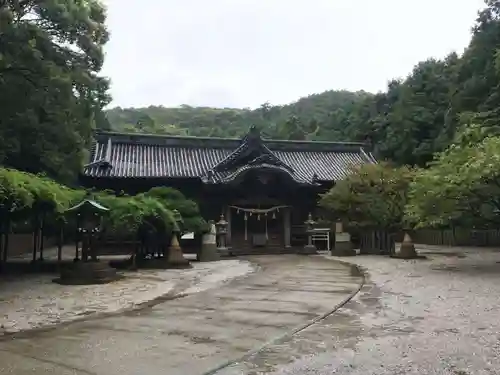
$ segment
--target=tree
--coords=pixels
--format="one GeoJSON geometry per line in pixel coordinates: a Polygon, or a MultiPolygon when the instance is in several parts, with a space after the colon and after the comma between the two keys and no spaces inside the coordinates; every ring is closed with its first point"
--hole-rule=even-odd
{"type": "Polygon", "coordinates": [[[201,215],[198,204],[195,202],[186,198],[181,192],[172,188],[164,187],[155,187],[146,192],[143,196],[153,198],[159,201],[166,208],[170,210],[176,209],[182,217],[183,223],[183,231],[191,231],[197,233],[201,233],[207,229],[207,224],[201,215]]]}
{"type": "Polygon", "coordinates": [[[419,171],[411,185],[409,195],[410,199],[406,211],[407,217],[419,227],[431,227],[453,225],[476,226],[484,226],[497,225],[500,221],[500,135],[491,134],[489,130],[479,125],[468,125],[455,138],[455,142],[443,152],[438,154],[428,169],[419,171]]]}
{"type": "Polygon", "coordinates": [[[404,208],[407,202],[407,196],[408,188],[412,178],[412,171],[406,167],[394,167],[385,163],[379,164],[370,164],[354,169],[352,173],[343,180],[338,182],[329,192],[323,195],[320,201],[320,206],[339,219],[347,220],[351,226],[363,229],[382,229],[390,232],[401,229],[403,225],[404,208]]]}
{"type": "MultiPolygon", "coordinates": [[[[153,107],[138,109],[154,119],[155,126],[140,131],[163,133],[162,128],[173,125],[193,135],[243,136],[251,125],[261,125],[269,137],[299,140],[348,141],[368,141],[373,145],[375,156],[381,160],[390,160],[397,165],[413,165],[425,168],[433,159],[434,154],[442,152],[450,145],[463,122],[463,118],[473,114],[474,120],[492,131],[500,125],[500,3],[496,0],[485,0],[486,8],[480,11],[474,26],[470,43],[462,56],[452,53],[441,59],[428,59],[417,64],[407,77],[399,78],[390,81],[385,91],[374,95],[366,92],[328,91],[307,96],[287,105],[272,105],[266,103],[256,110],[240,109],[222,109],[182,106],[178,108],[153,107]]],[[[106,113],[113,129],[121,130],[128,124],[135,124],[130,113],[122,109],[112,109],[106,113]]]]}
{"type": "Polygon", "coordinates": [[[103,47],[109,36],[105,28],[105,10],[98,0],[72,0],[63,2],[55,0],[29,1],[6,0],[0,4],[0,101],[2,108],[0,115],[0,163],[31,172],[45,172],[52,177],[70,181],[80,169],[83,162],[84,149],[89,146],[96,117],[109,101],[107,93],[108,81],[97,75],[103,64],[103,47]]]}
{"type": "Polygon", "coordinates": [[[294,115],[292,115],[280,126],[278,131],[282,139],[297,140],[305,140],[307,135],[304,129],[303,125],[298,117],[294,115]]]}

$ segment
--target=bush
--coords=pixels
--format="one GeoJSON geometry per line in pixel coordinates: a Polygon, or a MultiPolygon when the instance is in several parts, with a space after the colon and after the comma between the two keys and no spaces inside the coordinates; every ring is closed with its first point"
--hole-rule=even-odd
{"type": "Polygon", "coordinates": [[[158,232],[170,232],[174,229],[175,222],[173,213],[162,205],[159,200],[150,197],[140,196],[131,197],[129,196],[121,196],[119,197],[101,193],[96,196],[96,200],[110,210],[104,220],[104,226],[107,231],[118,234],[137,233],[140,228],[145,227],[150,230],[158,232]]]}
{"type": "MultiPolygon", "coordinates": [[[[181,192],[168,188],[156,188],[145,194],[140,194],[136,196],[116,196],[108,191],[95,193],[94,200],[109,209],[104,218],[104,227],[107,232],[127,236],[136,236],[139,230],[152,231],[162,234],[171,233],[176,224],[173,210],[177,209],[183,218],[183,230],[201,232],[207,225],[202,218],[196,203],[185,198],[181,192]]],[[[0,168],[0,206],[3,221],[7,216],[10,221],[24,222],[28,219],[44,216],[51,224],[60,218],[64,218],[69,226],[75,228],[75,218],[63,214],[67,209],[79,203],[88,193],[82,189],[74,189],[61,185],[46,177],[6,168],[0,168]]]]}
{"type": "Polygon", "coordinates": [[[202,217],[197,203],[188,199],[179,191],[168,187],[156,187],[143,194],[144,197],[151,197],[156,199],[162,203],[168,210],[177,210],[182,218],[182,231],[189,232],[202,233],[206,231],[208,227],[206,222],[202,217]]]}

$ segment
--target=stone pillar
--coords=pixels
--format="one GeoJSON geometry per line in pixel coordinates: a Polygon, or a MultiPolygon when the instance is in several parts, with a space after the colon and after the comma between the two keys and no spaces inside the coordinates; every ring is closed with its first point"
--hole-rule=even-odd
{"type": "Polygon", "coordinates": [[[203,234],[202,239],[202,246],[199,261],[204,262],[220,260],[219,254],[217,250],[216,237],[216,227],[212,220],[208,223],[210,228],[208,233],[203,234]]]}
{"type": "Polygon", "coordinates": [[[290,248],[291,246],[291,209],[292,208],[288,207],[284,209],[283,217],[284,227],[284,247],[286,248],[290,248]]]}
{"type": "Polygon", "coordinates": [[[231,248],[232,247],[231,244],[232,243],[231,238],[231,231],[232,211],[231,213],[232,210],[230,206],[227,206],[226,211],[226,221],[228,222],[227,229],[226,242],[226,246],[227,248],[231,248]]]}
{"type": "Polygon", "coordinates": [[[341,222],[337,222],[335,226],[335,241],[334,245],[331,250],[331,255],[336,256],[355,256],[356,252],[353,248],[351,240],[351,237],[349,233],[343,231],[343,226],[341,222]]]}

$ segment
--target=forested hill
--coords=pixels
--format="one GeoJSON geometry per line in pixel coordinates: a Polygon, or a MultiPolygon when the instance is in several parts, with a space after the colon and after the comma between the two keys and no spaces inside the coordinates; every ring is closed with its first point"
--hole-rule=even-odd
{"type": "MultiPolygon", "coordinates": [[[[196,108],[187,107],[171,108],[152,107],[132,110],[110,109],[104,117],[103,110],[110,101],[107,79],[100,73],[104,58],[103,48],[108,39],[105,10],[99,1],[66,3],[53,0],[41,2],[34,8],[31,1],[0,2],[0,43],[1,49],[0,70],[0,162],[3,166],[36,173],[43,173],[60,181],[73,183],[88,157],[94,128],[160,133],[239,137],[252,125],[259,125],[267,137],[295,139],[372,141],[378,159],[389,159],[401,164],[424,165],[449,144],[462,124],[480,125],[488,134],[498,130],[500,122],[500,1],[486,0],[486,8],[480,12],[472,32],[470,44],[462,56],[452,54],[440,60],[429,60],[418,63],[406,78],[390,82],[385,92],[374,94],[359,92],[331,91],[307,97],[285,106],[263,105],[255,110],[196,108]]],[[[397,52],[389,58],[397,58],[397,52]]]]}
{"type": "Polygon", "coordinates": [[[224,108],[193,107],[185,105],[175,108],[168,108],[160,106],[152,106],[145,108],[129,109],[115,108],[107,111],[107,117],[113,130],[135,132],[147,132],[163,134],[230,137],[241,136],[254,124],[260,126],[268,137],[288,139],[316,139],[347,138],[342,129],[337,127],[336,117],[339,111],[349,111],[362,100],[372,96],[366,92],[329,91],[301,98],[297,102],[282,106],[273,106],[267,103],[254,110],[246,109],[224,108]]]}
{"type": "Polygon", "coordinates": [[[449,145],[459,127],[473,122],[494,130],[500,123],[500,2],[492,0],[486,0],[487,7],[480,12],[473,30],[469,46],[461,56],[454,53],[439,60],[431,59],[418,63],[407,77],[389,82],[386,91],[374,95],[363,92],[330,91],[300,99],[295,103],[283,106],[273,106],[266,104],[255,110],[198,108],[189,107],[173,108],[152,107],[139,109],[112,109],[107,113],[110,124],[103,124],[118,130],[179,134],[223,136],[235,136],[243,134],[251,124],[261,125],[266,135],[273,138],[327,140],[371,141],[378,157],[382,159],[389,159],[397,163],[423,166],[432,159],[434,154],[449,145]]]}

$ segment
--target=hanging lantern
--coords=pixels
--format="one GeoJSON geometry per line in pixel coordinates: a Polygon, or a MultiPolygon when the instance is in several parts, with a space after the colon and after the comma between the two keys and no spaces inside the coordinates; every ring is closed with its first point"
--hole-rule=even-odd
{"type": "Polygon", "coordinates": [[[240,214],[240,209],[237,209],[237,214],[240,214]]]}
{"type": "Polygon", "coordinates": [[[244,220],[247,221],[248,219],[247,213],[245,212],[244,216],[244,220]]]}
{"type": "Polygon", "coordinates": [[[257,220],[260,220],[260,213],[257,217],[257,220]]]}
{"type": "Polygon", "coordinates": [[[273,212],[272,219],[276,219],[276,214],[277,213],[273,212]]]}
{"type": "Polygon", "coordinates": [[[250,212],[249,216],[252,216],[252,212],[250,212]]]}

